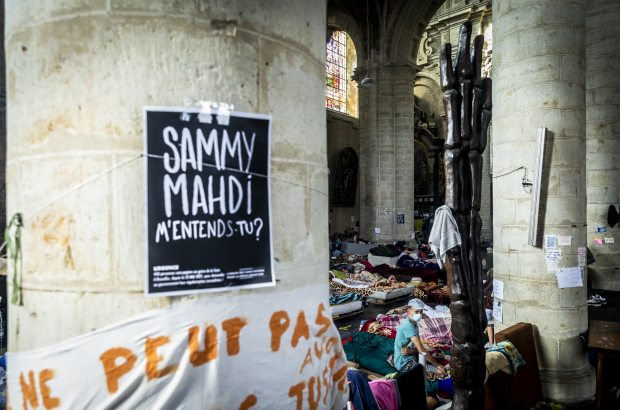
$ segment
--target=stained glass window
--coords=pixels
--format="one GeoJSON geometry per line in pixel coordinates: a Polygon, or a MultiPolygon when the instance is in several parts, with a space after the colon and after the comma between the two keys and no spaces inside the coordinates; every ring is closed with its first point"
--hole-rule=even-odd
{"type": "Polygon", "coordinates": [[[327,45],[326,84],[326,108],[345,113],[347,113],[346,98],[347,100],[347,61],[346,38],[346,33],[342,31],[334,31],[331,40],[327,45]]]}

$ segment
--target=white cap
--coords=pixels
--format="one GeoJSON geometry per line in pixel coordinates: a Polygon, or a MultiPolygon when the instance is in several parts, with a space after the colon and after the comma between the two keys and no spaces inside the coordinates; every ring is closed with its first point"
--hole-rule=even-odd
{"type": "Polygon", "coordinates": [[[417,310],[423,310],[425,305],[423,301],[421,299],[415,298],[416,299],[412,299],[408,302],[408,306],[411,307],[415,308],[417,310]]]}

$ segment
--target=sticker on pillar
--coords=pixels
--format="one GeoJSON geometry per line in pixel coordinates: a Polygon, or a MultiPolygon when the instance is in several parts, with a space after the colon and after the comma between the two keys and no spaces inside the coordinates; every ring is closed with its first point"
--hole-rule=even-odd
{"type": "Polygon", "coordinates": [[[378,234],[380,233],[380,228],[375,228],[375,233],[378,234]]]}
{"type": "Polygon", "coordinates": [[[599,238],[595,238],[595,240],[594,240],[596,244],[602,245],[603,243],[603,239],[599,238]]]}
{"type": "Polygon", "coordinates": [[[604,240],[605,243],[614,243],[614,238],[611,236],[607,236],[604,240]]]}
{"type": "Polygon", "coordinates": [[[398,213],[397,216],[397,223],[400,224],[404,224],[405,222],[405,215],[402,213],[398,213]]]}
{"type": "Polygon", "coordinates": [[[493,315],[494,319],[500,321],[498,322],[503,322],[503,309],[502,302],[498,300],[494,300],[493,305],[493,315]]]}
{"type": "Polygon", "coordinates": [[[606,227],[597,227],[597,232],[606,232],[606,227]]]}
{"type": "Polygon", "coordinates": [[[556,246],[556,236],[554,235],[548,235],[544,238],[546,238],[546,243],[545,241],[546,247],[547,248],[555,248],[556,246]]]}
{"type": "Polygon", "coordinates": [[[276,285],[273,264],[269,171],[270,167],[270,136],[271,116],[231,112],[227,121],[221,121],[218,111],[183,107],[144,107],[145,193],[145,231],[146,235],[145,272],[145,293],[149,296],[166,296],[262,287],[276,285]],[[188,113],[189,121],[180,121],[180,112],[188,113]],[[205,115],[214,117],[212,122],[203,120],[205,115]]]}
{"type": "Polygon", "coordinates": [[[559,269],[557,273],[558,285],[560,289],[564,288],[579,287],[583,286],[582,269],[579,267],[571,267],[569,268],[565,268],[559,269]]]}
{"type": "Polygon", "coordinates": [[[558,245],[561,246],[570,246],[572,241],[572,236],[559,236],[558,239],[558,245]]]}

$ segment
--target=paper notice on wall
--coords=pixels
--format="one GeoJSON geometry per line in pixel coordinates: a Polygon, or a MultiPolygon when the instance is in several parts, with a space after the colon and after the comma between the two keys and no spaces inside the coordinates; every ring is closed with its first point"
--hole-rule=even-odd
{"type": "Polygon", "coordinates": [[[569,246],[571,245],[572,237],[570,236],[559,236],[558,238],[558,242],[559,246],[569,246]]]}
{"type": "Polygon", "coordinates": [[[583,286],[582,272],[582,268],[578,267],[573,267],[569,268],[564,268],[560,269],[557,273],[558,285],[560,289],[564,288],[579,287],[583,286]]]}
{"type": "Polygon", "coordinates": [[[546,238],[546,243],[545,241],[546,247],[547,248],[555,248],[556,246],[556,236],[554,235],[548,235],[544,238],[546,238]]]}
{"type": "Polygon", "coordinates": [[[493,315],[494,319],[500,321],[498,322],[503,322],[503,309],[502,302],[498,300],[494,300],[493,307],[493,315]]]}
{"type": "Polygon", "coordinates": [[[586,265],[586,257],[584,256],[578,256],[578,266],[582,268],[584,268],[586,265]]]}
{"type": "Polygon", "coordinates": [[[375,233],[378,234],[380,233],[380,228],[375,228],[375,233]]]}
{"type": "Polygon", "coordinates": [[[494,298],[503,299],[504,299],[504,282],[496,279],[493,279],[493,292],[494,298]]]}
{"type": "Polygon", "coordinates": [[[584,258],[587,254],[587,251],[585,247],[579,247],[578,250],[578,256],[583,256],[584,258]]]}
{"type": "Polygon", "coordinates": [[[614,238],[610,236],[607,236],[604,241],[606,243],[614,243],[614,238]]]}
{"type": "Polygon", "coordinates": [[[204,298],[159,310],[154,310],[113,325],[52,346],[28,352],[8,353],[8,389],[12,409],[22,409],[22,402],[29,408],[41,409],[42,397],[45,408],[80,410],[93,409],[283,409],[307,408],[340,410],[345,407],[348,390],[346,380],[347,362],[338,332],[332,321],[328,299],[329,288],[326,284],[311,286],[269,294],[231,295],[219,298],[204,298]]]}
{"type": "Polygon", "coordinates": [[[595,243],[600,245],[603,244],[603,239],[599,238],[595,238],[595,243]]]}
{"type": "Polygon", "coordinates": [[[597,227],[597,232],[606,232],[606,227],[597,227]]]}
{"type": "Polygon", "coordinates": [[[548,249],[546,252],[546,258],[547,260],[552,259],[561,259],[562,257],[562,253],[561,249],[548,249]]]}

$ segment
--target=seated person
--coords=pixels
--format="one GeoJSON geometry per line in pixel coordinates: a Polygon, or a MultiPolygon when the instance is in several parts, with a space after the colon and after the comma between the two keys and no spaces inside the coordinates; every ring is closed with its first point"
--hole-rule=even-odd
{"type": "Polygon", "coordinates": [[[484,333],[487,335],[488,339],[488,346],[486,346],[487,349],[494,344],[494,326],[493,311],[490,309],[486,309],[487,321],[488,323],[486,328],[485,329],[484,333]]]}
{"type": "MultiPolygon", "coordinates": [[[[439,374],[444,374],[444,366],[438,363],[436,359],[429,354],[423,346],[419,337],[417,322],[421,320],[424,307],[424,302],[420,299],[411,299],[408,304],[407,317],[398,327],[394,348],[394,361],[396,369],[402,372],[406,372],[412,368],[417,361],[416,357],[418,353],[426,353],[427,367],[428,371],[435,371],[439,374]]],[[[427,403],[428,409],[433,409],[437,407],[439,403],[435,393],[428,392],[427,403]]]]}

